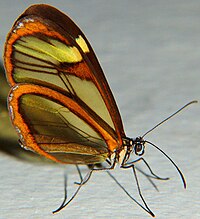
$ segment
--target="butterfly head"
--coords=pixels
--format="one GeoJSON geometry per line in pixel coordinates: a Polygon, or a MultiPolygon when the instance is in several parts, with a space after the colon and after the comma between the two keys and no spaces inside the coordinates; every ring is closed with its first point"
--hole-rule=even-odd
{"type": "Polygon", "coordinates": [[[145,150],[145,141],[142,137],[138,137],[134,139],[128,138],[127,137],[123,139],[123,145],[121,151],[119,152],[118,159],[121,166],[125,165],[129,163],[129,159],[131,154],[135,154],[135,155],[140,157],[144,154],[145,150]]]}
{"type": "Polygon", "coordinates": [[[132,147],[134,151],[135,155],[142,156],[144,154],[145,150],[145,141],[142,137],[138,137],[132,140],[132,147]]]}

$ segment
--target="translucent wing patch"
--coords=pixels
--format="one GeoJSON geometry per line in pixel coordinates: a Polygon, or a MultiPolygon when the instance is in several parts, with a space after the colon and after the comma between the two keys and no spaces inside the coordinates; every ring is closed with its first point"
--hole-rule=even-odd
{"type": "Polygon", "coordinates": [[[62,95],[50,89],[34,85],[25,85],[21,84],[20,86],[15,86],[12,90],[9,96],[9,107],[13,123],[20,137],[20,140],[24,146],[40,154],[45,155],[51,159],[58,161],[56,162],[83,164],[99,163],[105,161],[109,154],[109,151],[106,144],[110,142],[116,143],[110,136],[102,132],[101,128],[97,125],[89,125],[94,123],[88,120],[86,113],[80,112],[76,112],[75,103],[67,99],[62,95]],[[82,113],[82,117],[77,113],[82,113]],[[59,101],[58,97],[63,99],[59,101]],[[67,105],[63,103],[67,101],[67,105]],[[108,139],[107,143],[104,139],[108,139]],[[54,97],[51,98],[52,93],[54,97]]]}

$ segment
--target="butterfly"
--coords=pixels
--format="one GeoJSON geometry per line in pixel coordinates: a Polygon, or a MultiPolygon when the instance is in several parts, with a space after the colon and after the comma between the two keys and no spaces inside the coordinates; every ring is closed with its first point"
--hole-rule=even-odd
{"type": "MultiPolygon", "coordinates": [[[[116,103],[105,76],[94,52],[86,37],[76,24],[66,15],[52,6],[41,4],[30,6],[15,22],[7,37],[4,54],[4,63],[8,82],[11,88],[8,97],[8,107],[11,120],[19,137],[19,142],[22,147],[37,153],[49,159],[59,163],[81,165],[88,165],[90,172],[79,184],[79,188],[88,181],[93,171],[102,169],[110,170],[114,168],[118,162],[120,168],[131,168],[135,175],[139,192],[145,207],[141,206],[151,215],[154,216],[153,212],[148,207],[142,196],[137,178],[135,164],[139,161],[143,161],[147,166],[153,178],[162,179],[152,172],[148,164],[143,157],[147,143],[155,147],[160,151],[174,164],[182,179],[185,188],[186,183],[182,173],[174,162],[160,149],[152,143],[143,139],[148,132],[141,137],[130,138],[125,135],[121,117],[116,103]],[[129,159],[133,153],[137,157],[133,160],[129,159]],[[102,165],[104,162],[108,164],[109,167],[102,165]]],[[[55,213],[68,204],[63,204],[55,213]]]]}

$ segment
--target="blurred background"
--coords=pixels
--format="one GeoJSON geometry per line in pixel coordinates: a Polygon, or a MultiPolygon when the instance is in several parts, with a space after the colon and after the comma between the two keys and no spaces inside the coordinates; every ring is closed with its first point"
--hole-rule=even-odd
{"type": "MultiPolygon", "coordinates": [[[[52,211],[59,207],[63,199],[64,183],[64,171],[68,176],[68,190],[73,192],[76,187],[73,182],[79,180],[78,175],[74,166],[55,165],[38,156],[24,150],[18,145],[16,133],[10,122],[6,105],[6,100],[9,89],[5,77],[3,65],[3,49],[6,36],[15,20],[29,5],[37,3],[44,3],[52,5],[69,15],[78,25],[85,34],[93,47],[103,68],[120,110],[127,136],[134,137],[141,135],[189,101],[200,98],[200,42],[200,2],[196,0],[187,1],[171,0],[165,1],[151,0],[147,1],[115,0],[55,1],[20,1],[9,0],[1,2],[0,13],[1,26],[0,37],[0,46],[2,57],[0,67],[0,167],[1,174],[0,187],[0,219],[15,218],[111,218],[150,218],[150,216],[128,198],[105,172],[96,172],[91,179],[71,204],[56,215],[52,215],[52,211]]],[[[170,177],[169,181],[155,181],[160,192],[156,191],[144,176],[139,175],[141,186],[146,202],[158,218],[200,218],[199,201],[200,193],[199,188],[200,156],[199,135],[200,125],[199,121],[200,113],[199,103],[191,106],[169,121],[145,137],[160,147],[176,162],[186,177],[188,188],[184,190],[179,177],[173,166],[158,152],[150,146],[146,148],[145,158],[157,174],[164,177],[170,177]]],[[[116,170],[113,174],[138,201],[139,199],[134,179],[131,171],[124,171],[116,170]]],[[[83,174],[87,173],[87,169],[83,169],[83,174]]]]}

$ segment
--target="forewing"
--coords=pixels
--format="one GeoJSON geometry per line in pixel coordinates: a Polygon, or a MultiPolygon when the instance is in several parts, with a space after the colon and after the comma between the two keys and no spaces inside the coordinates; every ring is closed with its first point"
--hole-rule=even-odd
{"type": "Polygon", "coordinates": [[[84,35],[76,25],[70,18],[51,6],[43,5],[34,5],[24,12],[15,23],[7,39],[5,50],[5,65],[7,72],[7,77],[11,86],[17,83],[28,83],[41,85],[56,90],[77,101],[79,105],[89,112],[111,136],[119,142],[114,148],[109,147],[111,151],[118,147],[124,134],[123,128],[120,115],[114,99],[104,75],[95,55],[89,43],[84,35]]]}

